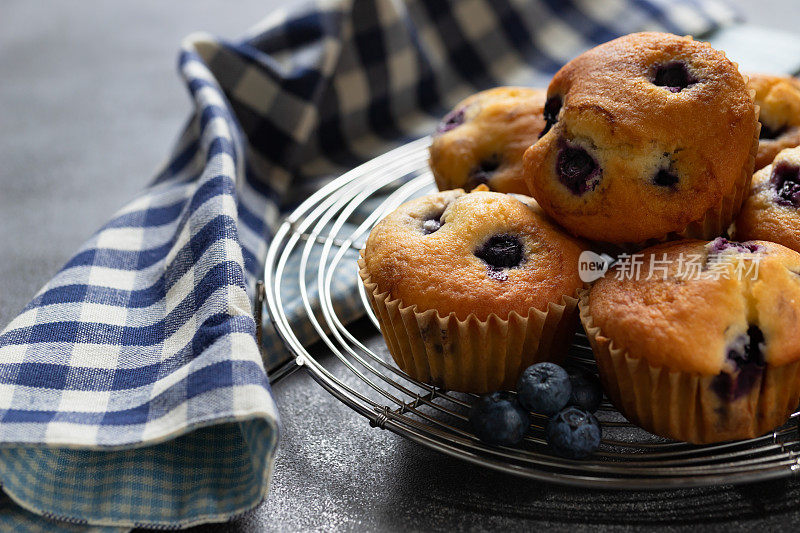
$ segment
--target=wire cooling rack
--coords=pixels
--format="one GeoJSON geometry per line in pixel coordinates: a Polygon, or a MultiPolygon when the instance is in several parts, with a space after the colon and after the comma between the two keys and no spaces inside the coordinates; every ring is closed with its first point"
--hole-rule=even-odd
{"type": "MultiPolygon", "coordinates": [[[[322,387],[369,421],[371,426],[391,431],[439,451],[482,466],[533,479],[583,487],[625,489],[656,489],[753,482],[788,476],[800,471],[799,413],[793,414],[789,423],[771,433],[755,439],[700,446],[664,440],[630,424],[606,401],[596,415],[603,425],[603,440],[599,451],[587,460],[566,460],[551,454],[544,439],[545,418],[533,414],[531,429],[520,447],[496,447],[485,445],[472,434],[467,423],[467,411],[476,396],[451,392],[414,380],[395,366],[379,335],[378,325],[359,280],[354,258],[375,223],[407,199],[436,189],[427,165],[428,137],[397,148],[348,172],[306,200],[278,229],[266,258],[263,295],[272,324],[296,358],[292,365],[303,366],[322,387]],[[348,325],[334,297],[335,280],[349,279],[374,329],[348,325]],[[302,344],[309,331],[316,332],[331,354],[317,355],[302,344]],[[300,319],[294,313],[290,322],[284,293],[301,294],[300,319]]],[[[585,334],[577,333],[566,363],[595,370],[595,363],[585,334]]]]}

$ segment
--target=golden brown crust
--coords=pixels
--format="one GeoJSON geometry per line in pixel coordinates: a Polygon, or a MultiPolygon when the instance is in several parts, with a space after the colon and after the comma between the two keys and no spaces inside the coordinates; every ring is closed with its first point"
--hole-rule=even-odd
{"type": "Polygon", "coordinates": [[[516,87],[497,87],[470,96],[456,105],[454,111],[463,110],[465,123],[449,131],[435,134],[430,149],[430,165],[439,190],[462,188],[469,191],[484,180],[476,176],[482,164],[497,168],[486,173],[486,183],[492,191],[509,193],[530,194],[522,174],[522,157],[526,149],[536,142],[545,125],[542,113],[546,94],[544,89],[516,87]]]}
{"type": "Polygon", "coordinates": [[[555,126],[524,155],[524,175],[543,210],[572,233],[592,240],[616,243],[634,243],[682,232],[692,223],[701,220],[750,178],[759,127],[753,99],[736,65],[706,43],[664,33],[640,33],[622,37],[592,49],[572,60],[557,73],[548,88],[548,98],[561,97],[563,103],[555,126]],[[593,157],[601,172],[595,188],[577,195],[560,181],[556,165],[564,146],[577,146],[593,157]],[[686,65],[688,74],[696,80],[678,92],[654,84],[655,69],[670,64],[686,65]],[[659,170],[670,171],[678,180],[674,186],[657,186],[654,179],[659,170]]]}
{"type": "Polygon", "coordinates": [[[381,291],[387,292],[407,306],[416,306],[419,312],[434,309],[443,317],[453,313],[461,320],[473,315],[479,320],[485,320],[493,314],[504,320],[513,312],[526,317],[532,309],[545,310],[550,303],[560,303],[564,295],[572,296],[582,284],[578,272],[578,258],[584,247],[579,241],[564,234],[540,212],[531,198],[490,192],[475,192],[467,194],[459,190],[431,194],[405,203],[376,226],[370,234],[363,254],[366,270],[381,291]],[[519,236],[524,252],[524,260],[518,268],[507,268],[498,277],[474,252],[491,237],[503,234],[519,236]],[[422,232],[423,220],[441,215],[444,222],[439,230],[429,234],[422,232]]]}
{"type": "Polygon", "coordinates": [[[688,240],[655,246],[642,251],[641,277],[637,280],[621,278],[620,268],[613,269],[590,288],[588,310],[595,325],[620,349],[627,351],[631,357],[645,359],[651,366],[712,377],[728,368],[727,350],[736,339],[746,333],[750,325],[758,325],[765,337],[764,359],[768,365],[779,366],[800,360],[800,254],[774,243],[762,241],[750,241],[761,251],[756,253],[724,252],[717,259],[723,266],[710,267],[708,261],[708,245],[705,241],[688,240]],[[703,269],[698,277],[688,264],[688,257],[699,256],[703,269]],[[754,254],[760,256],[755,271],[750,270],[754,254]],[[721,268],[729,274],[715,279],[717,268],[721,268]],[[661,264],[668,264],[666,280],[661,269],[661,264]],[[743,276],[736,276],[737,265],[741,265],[743,276]],[[652,279],[646,279],[652,271],[652,279]]]}
{"type": "Polygon", "coordinates": [[[800,145],[800,80],[792,77],[770,75],[766,74],[749,74],[748,86],[755,91],[755,102],[760,108],[759,120],[763,126],[758,152],[755,165],[755,170],[759,170],[771,163],[780,151],[800,145]],[[770,132],[778,135],[771,139],[767,138],[770,132]]]}
{"type": "Polygon", "coordinates": [[[750,194],[746,200],[736,220],[734,234],[735,238],[739,240],[766,240],[778,243],[800,253],[800,213],[798,209],[789,205],[782,205],[777,202],[777,194],[774,187],[769,183],[775,164],[781,164],[795,166],[800,168],[800,147],[783,150],[776,158],[773,163],[755,173],[753,177],[750,194]]]}

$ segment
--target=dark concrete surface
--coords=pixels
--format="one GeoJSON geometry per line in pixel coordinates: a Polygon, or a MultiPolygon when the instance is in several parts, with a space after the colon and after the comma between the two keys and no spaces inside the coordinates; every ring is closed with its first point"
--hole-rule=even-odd
{"type": "MultiPolygon", "coordinates": [[[[281,449],[269,498],[261,507],[232,524],[201,527],[198,532],[271,530],[438,531],[518,531],[547,530],[580,532],[602,530],[623,532],[639,530],[680,531],[689,529],[713,531],[749,530],[784,531],[800,518],[797,502],[800,497],[800,483],[783,481],[736,487],[724,486],[702,489],[645,492],[583,490],[518,479],[448,457],[386,431],[370,427],[369,423],[323,391],[303,369],[277,383],[274,390],[283,423],[281,449]]],[[[361,391],[365,388],[331,356],[322,360],[327,369],[361,391]]],[[[385,351],[381,337],[375,336],[367,344],[371,350],[385,351]]],[[[362,322],[353,329],[361,333],[375,332],[371,324],[362,322]]]]}
{"type": "MultiPolygon", "coordinates": [[[[197,29],[232,38],[283,2],[273,0],[166,2],[31,2],[4,0],[0,6],[0,328],[6,324],[89,235],[146,183],[166,155],[189,110],[189,100],[174,68],[180,38],[197,29]]],[[[284,430],[270,495],[260,507],[231,524],[200,527],[204,531],[381,530],[481,530],[550,528],[583,531],[598,525],[621,531],[653,525],[665,530],[690,529],[731,530],[734,526],[762,530],[790,530],[800,519],[798,482],[783,482],[743,487],[649,493],[582,491],[523,481],[480,469],[423,448],[390,433],[374,429],[300,372],[277,384],[274,390],[284,430]]],[[[737,0],[752,22],[797,32],[800,4],[792,0],[737,0]]]]}

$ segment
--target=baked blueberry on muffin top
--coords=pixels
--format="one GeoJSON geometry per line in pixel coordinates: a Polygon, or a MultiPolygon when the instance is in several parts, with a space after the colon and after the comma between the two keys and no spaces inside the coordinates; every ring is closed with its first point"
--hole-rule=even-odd
{"type": "Polygon", "coordinates": [[[672,235],[685,235],[711,238],[724,232],[738,208],[752,171],[758,131],[757,112],[747,86],[736,65],[706,43],[663,33],[638,33],[616,39],[592,49],[572,60],[555,75],[548,89],[544,115],[548,126],[545,134],[524,156],[524,171],[530,190],[545,211],[573,234],[594,240],[621,244],[639,243],[672,235]]]}
{"type": "Polygon", "coordinates": [[[430,165],[440,191],[461,188],[469,191],[482,184],[494,191],[509,193],[530,194],[522,176],[522,156],[526,149],[536,141],[545,127],[543,112],[545,95],[545,90],[517,87],[499,87],[477,93],[460,102],[438,125],[430,148],[430,165]]]}
{"type": "Polygon", "coordinates": [[[576,325],[577,289],[582,286],[578,270],[578,258],[584,247],[580,241],[561,232],[540,210],[532,198],[486,191],[485,185],[468,194],[460,189],[435,193],[406,202],[374,227],[359,260],[359,272],[392,356],[399,368],[418,380],[453,390],[481,393],[513,388],[520,373],[535,362],[563,360],[576,325]]]}

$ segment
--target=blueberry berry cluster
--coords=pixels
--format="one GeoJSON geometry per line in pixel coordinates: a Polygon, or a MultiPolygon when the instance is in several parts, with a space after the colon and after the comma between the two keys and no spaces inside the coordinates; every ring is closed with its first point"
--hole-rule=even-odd
{"type": "Polygon", "coordinates": [[[496,445],[515,445],[521,442],[530,423],[528,411],[549,417],[546,427],[546,438],[551,449],[559,456],[576,459],[589,456],[599,447],[601,436],[601,427],[593,413],[598,409],[602,399],[602,388],[596,376],[580,369],[568,373],[565,369],[553,363],[544,362],[529,366],[518,379],[516,396],[507,392],[497,392],[481,396],[470,410],[469,419],[476,436],[486,443],[496,445]]]}

